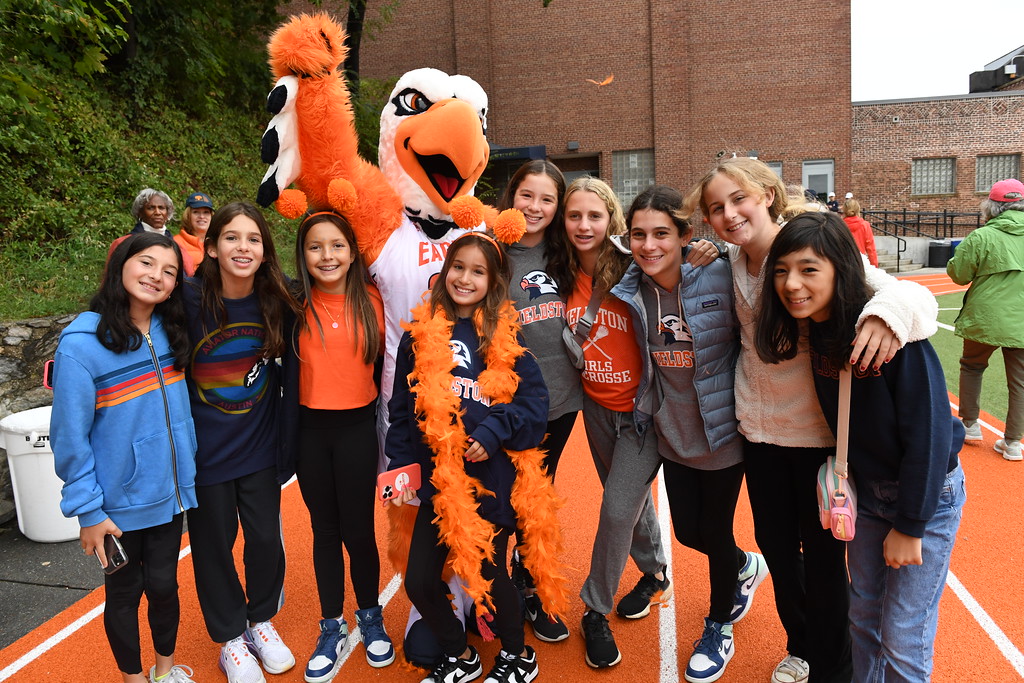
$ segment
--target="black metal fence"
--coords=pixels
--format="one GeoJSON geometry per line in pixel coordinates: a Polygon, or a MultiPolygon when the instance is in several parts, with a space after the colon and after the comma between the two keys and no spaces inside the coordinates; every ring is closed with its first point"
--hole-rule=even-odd
{"type": "Polygon", "coordinates": [[[874,229],[884,234],[900,237],[925,237],[935,240],[964,237],[972,230],[979,227],[983,224],[979,213],[958,213],[949,211],[929,212],[902,210],[897,211],[881,210],[864,210],[862,216],[871,224],[874,229]]]}

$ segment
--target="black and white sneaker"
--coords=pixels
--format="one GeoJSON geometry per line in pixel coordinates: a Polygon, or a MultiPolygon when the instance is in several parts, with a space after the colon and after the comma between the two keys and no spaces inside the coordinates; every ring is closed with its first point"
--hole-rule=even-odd
{"type": "Polygon", "coordinates": [[[648,615],[652,604],[659,604],[671,597],[671,583],[667,575],[659,581],[654,574],[644,573],[636,585],[618,604],[617,611],[620,616],[630,619],[638,619],[648,615]]]}
{"type": "Polygon", "coordinates": [[[465,659],[443,656],[441,660],[427,677],[422,679],[421,683],[466,683],[480,677],[483,672],[479,655],[475,648],[468,646],[471,654],[470,659],[465,659]]]}
{"type": "Polygon", "coordinates": [[[547,642],[558,642],[568,638],[569,630],[562,620],[557,617],[551,617],[545,611],[538,595],[534,594],[525,598],[524,611],[525,618],[530,624],[536,637],[540,640],[547,642]]]}
{"type": "Polygon", "coordinates": [[[495,665],[489,673],[484,683],[528,683],[536,678],[539,672],[536,653],[532,647],[525,646],[525,656],[514,655],[502,650],[495,659],[495,665]]]}

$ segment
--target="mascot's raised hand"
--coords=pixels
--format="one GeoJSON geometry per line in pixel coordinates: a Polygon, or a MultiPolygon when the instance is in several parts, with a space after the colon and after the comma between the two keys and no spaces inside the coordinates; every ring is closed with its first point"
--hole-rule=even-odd
{"type": "Polygon", "coordinates": [[[274,203],[281,214],[289,218],[298,218],[308,209],[335,209],[346,215],[360,236],[387,235],[401,223],[402,200],[378,168],[358,155],[358,142],[348,89],[341,70],[347,53],[344,30],[326,15],[302,15],[291,19],[275,31],[268,44],[269,62],[277,81],[267,100],[267,109],[274,115],[262,137],[261,158],[270,165],[258,191],[257,200],[263,207],[274,203]],[[294,182],[297,189],[286,189],[294,182]]]}

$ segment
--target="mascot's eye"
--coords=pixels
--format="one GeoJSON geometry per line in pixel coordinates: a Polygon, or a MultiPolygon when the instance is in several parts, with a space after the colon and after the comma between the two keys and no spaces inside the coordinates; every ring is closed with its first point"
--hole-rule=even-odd
{"type": "Polygon", "coordinates": [[[413,89],[406,89],[396,95],[392,101],[396,108],[396,115],[401,116],[407,116],[422,113],[426,111],[434,104],[420,92],[413,89]]]}

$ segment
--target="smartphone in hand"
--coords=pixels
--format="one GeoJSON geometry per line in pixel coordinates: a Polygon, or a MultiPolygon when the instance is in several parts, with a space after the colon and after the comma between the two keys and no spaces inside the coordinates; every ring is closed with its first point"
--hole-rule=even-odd
{"type": "Polygon", "coordinates": [[[105,574],[111,574],[117,571],[126,565],[129,559],[125,551],[118,538],[109,533],[104,536],[104,550],[107,560],[107,566],[103,567],[98,555],[96,555],[98,561],[105,574]]]}
{"type": "Polygon", "coordinates": [[[393,470],[383,472],[378,475],[377,487],[380,500],[387,501],[393,498],[406,488],[419,489],[421,484],[421,469],[419,463],[415,463],[393,470]]]}

